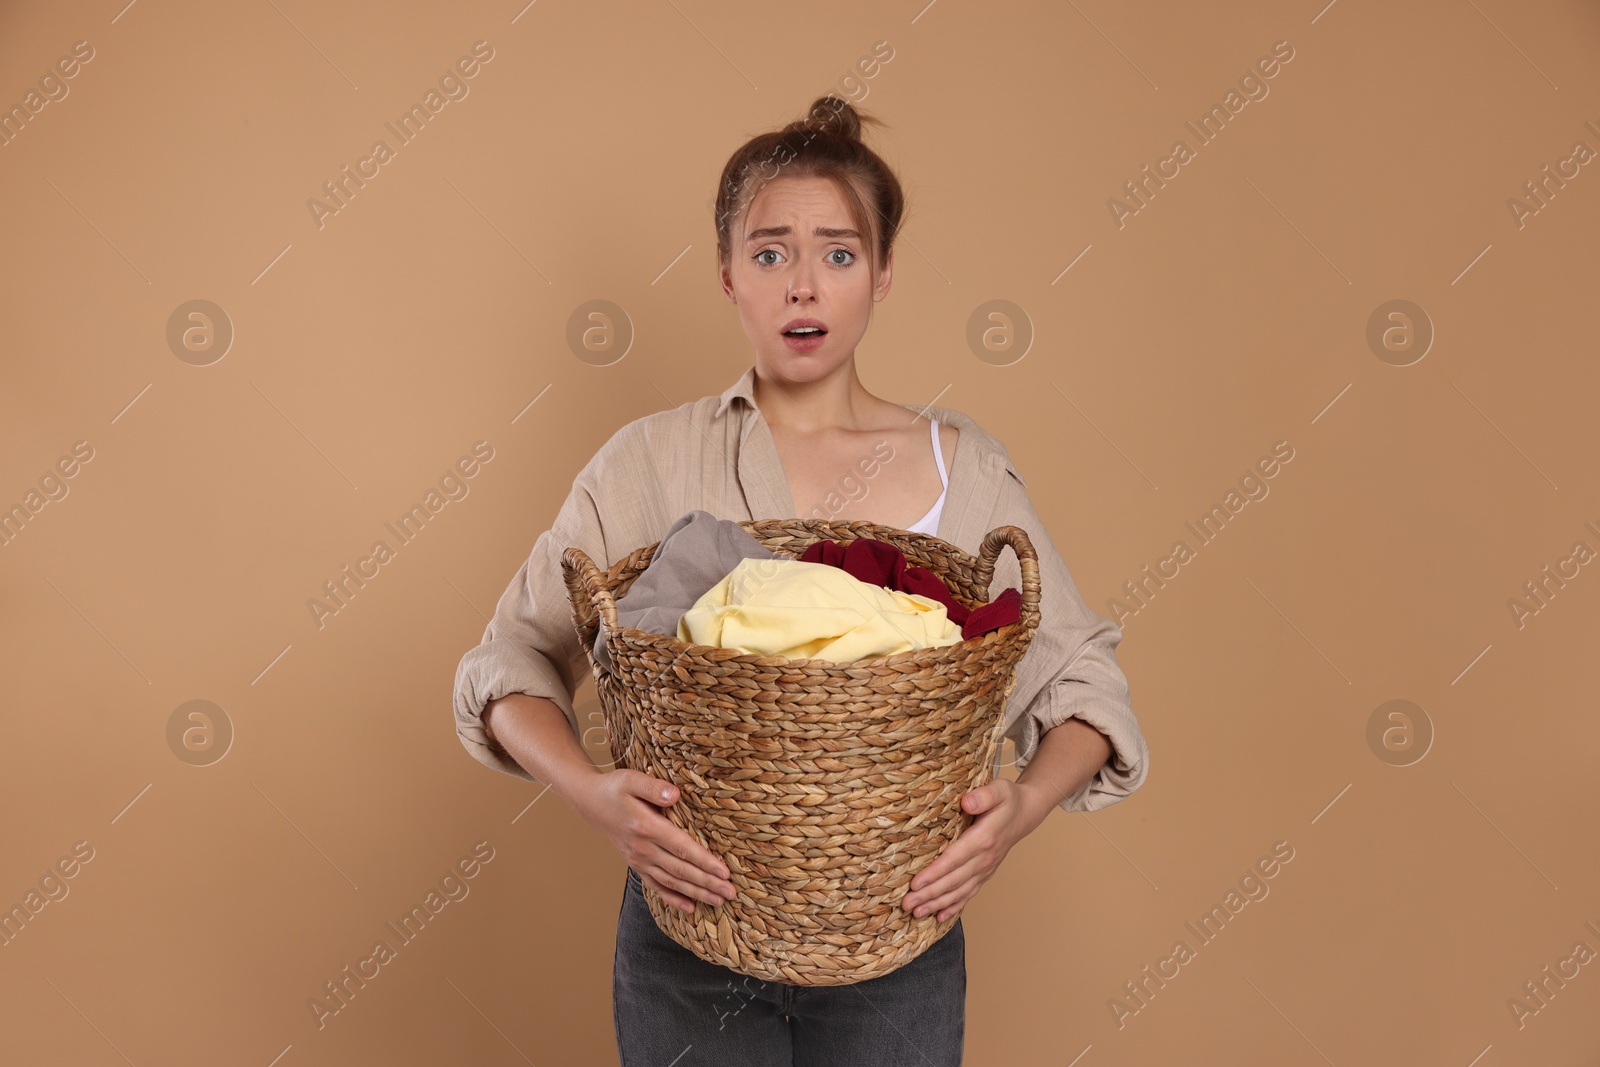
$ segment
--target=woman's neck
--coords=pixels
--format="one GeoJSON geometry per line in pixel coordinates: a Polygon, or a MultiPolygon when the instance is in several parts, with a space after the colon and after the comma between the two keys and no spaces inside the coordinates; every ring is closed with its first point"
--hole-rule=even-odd
{"type": "Polygon", "coordinates": [[[753,389],[756,406],[769,426],[778,431],[808,436],[834,430],[861,430],[873,427],[882,402],[866,390],[859,380],[852,357],[827,376],[816,380],[795,382],[766,375],[758,364],[753,389]]]}

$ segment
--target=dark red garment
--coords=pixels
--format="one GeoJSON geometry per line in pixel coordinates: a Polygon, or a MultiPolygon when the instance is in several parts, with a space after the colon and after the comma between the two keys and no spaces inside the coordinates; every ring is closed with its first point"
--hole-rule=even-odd
{"type": "Polygon", "coordinates": [[[903,553],[890,542],[863,538],[846,543],[820,539],[812,543],[799,558],[802,562],[819,563],[840,568],[859,580],[892,590],[925,596],[944,605],[951,622],[961,627],[961,638],[970,639],[1020,619],[1020,592],[1015,588],[1007,588],[989,603],[970,609],[956,600],[943,580],[927,568],[908,565],[903,553]]]}

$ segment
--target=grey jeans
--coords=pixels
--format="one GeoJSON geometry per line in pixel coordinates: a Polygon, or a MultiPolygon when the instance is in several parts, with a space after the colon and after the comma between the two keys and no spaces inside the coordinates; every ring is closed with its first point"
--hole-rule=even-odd
{"type": "Polygon", "coordinates": [[[701,959],[660,931],[649,911],[638,874],[629,867],[619,913],[613,979],[614,1019],[621,1067],[960,1067],[963,1049],[966,983],[964,932],[960,917],[945,935],[910,962],[889,973],[851,985],[806,987],[756,979],[701,959]]]}

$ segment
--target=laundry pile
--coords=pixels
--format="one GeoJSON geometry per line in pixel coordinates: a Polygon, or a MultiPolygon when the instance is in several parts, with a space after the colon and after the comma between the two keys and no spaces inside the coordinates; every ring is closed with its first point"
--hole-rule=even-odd
{"type": "MultiPolygon", "coordinates": [[[[684,514],[668,528],[646,568],[616,602],[618,625],[698,644],[731,648],[750,654],[812,658],[846,662],[924,648],[951,645],[1019,620],[1021,599],[1018,590],[1010,587],[989,603],[970,609],[955,600],[945,582],[929,569],[909,565],[901,551],[889,542],[861,538],[847,543],[819,539],[797,559],[772,553],[734,520],[718,519],[703,509],[684,514]]],[[[602,669],[612,670],[602,617],[593,652],[602,669]]]]}

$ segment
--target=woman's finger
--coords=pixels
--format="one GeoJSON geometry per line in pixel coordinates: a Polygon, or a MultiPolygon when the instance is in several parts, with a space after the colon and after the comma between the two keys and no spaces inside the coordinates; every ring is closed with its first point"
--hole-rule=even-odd
{"type": "MultiPolygon", "coordinates": [[[[979,888],[976,880],[969,880],[963,882],[951,891],[930,899],[915,909],[917,915],[931,915],[944,910],[954,905],[963,904],[979,888]]],[[[941,921],[948,916],[940,915],[941,921]]]]}
{"type": "Polygon", "coordinates": [[[667,888],[651,875],[641,871],[640,873],[641,881],[650,887],[671,906],[687,913],[692,913],[694,909],[694,902],[667,888]]]}
{"type": "Polygon", "coordinates": [[[913,876],[908,887],[909,893],[913,895],[925,894],[929,886],[941,881],[952,871],[968,861],[974,852],[986,847],[981,833],[969,832],[959,836],[953,841],[929,864],[913,876]]]}
{"type": "Polygon", "coordinates": [[[724,902],[724,896],[731,895],[734,886],[697,867],[671,851],[658,845],[658,854],[652,858],[658,869],[657,879],[684,896],[715,906],[724,902]]]}
{"type": "Polygon", "coordinates": [[[978,853],[961,860],[957,865],[930,883],[902,897],[902,906],[913,909],[918,913],[923,913],[922,908],[926,902],[947,896],[954,890],[968,882],[979,867],[982,854],[978,853]]]}
{"type": "Polygon", "coordinates": [[[656,850],[656,855],[646,857],[665,869],[665,873],[678,880],[674,887],[687,894],[711,904],[722,903],[721,898],[731,896],[736,889],[722,872],[727,870],[726,865],[685,831],[673,824],[663,816],[658,816],[659,822],[654,829],[645,831],[645,837],[656,850]]]}
{"type": "Polygon", "coordinates": [[[675,866],[674,870],[682,877],[724,896],[730,895],[735,888],[729,879],[729,873],[726,864],[684,831],[669,823],[670,834],[666,843],[666,851],[683,862],[681,867],[675,866]]]}

